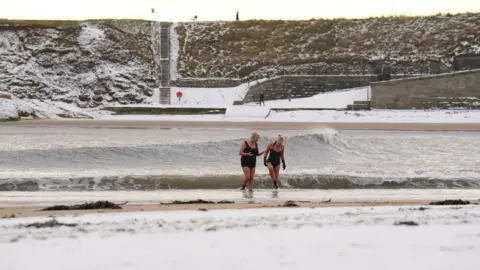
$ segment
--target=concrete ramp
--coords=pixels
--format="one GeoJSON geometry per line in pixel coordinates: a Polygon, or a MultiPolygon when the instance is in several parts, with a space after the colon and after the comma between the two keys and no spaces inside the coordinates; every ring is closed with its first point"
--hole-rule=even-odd
{"type": "Polygon", "coordinates": [[[226,118],[266,118],[267,116],[270,112],[270,108],[266,107],[258,106],[232,106],[227,108],[225,115],[226,118]]]}

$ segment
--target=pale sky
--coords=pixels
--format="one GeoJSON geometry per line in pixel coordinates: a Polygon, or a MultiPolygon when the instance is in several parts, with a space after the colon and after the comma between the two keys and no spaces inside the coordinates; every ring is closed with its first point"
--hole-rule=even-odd
{"type": "Polygon", "coordinates": [[[0,0],[0,17],[12,19],[80,19],[103,18],[137,18],[168,21],[188,21],[196,14],[199,21],[213,21],[234,20],[238,10],[241,20],[254,19],[284,19],[293,20],[317,18],[359,18],[386,15],[428,15],[440,12],[444,13],[471,12],[480,12],[480,0],[350,0],[215,0],[0,0]],[[151,13],[151,8],[155,8],[159,12],[155,15],[151,13]]]}

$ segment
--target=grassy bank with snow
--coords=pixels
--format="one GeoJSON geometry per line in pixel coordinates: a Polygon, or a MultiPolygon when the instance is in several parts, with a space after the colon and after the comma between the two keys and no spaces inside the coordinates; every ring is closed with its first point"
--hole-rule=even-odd
{"type": "Polygon", "coordinates": [[[172,47],[178,50],[177,70],[180,77],[218,77],[241,78],[251,75],[264,76],[268,74],[272,76],[282,72],[306,72],[303,74],[355,74],[369,73],[375,65],[372,61],[385,60],[392,65],[396,73],[416,74],[439,71],[444,72],[451,69],[454,56],[459,55],[480,53],[480,13],[415,17],[388,17],[361,19],[324,19],[303,21],[255,20],[228,22],[188,22],[175,24],[175,28],[178,39],[178,45],[172,47]]]}

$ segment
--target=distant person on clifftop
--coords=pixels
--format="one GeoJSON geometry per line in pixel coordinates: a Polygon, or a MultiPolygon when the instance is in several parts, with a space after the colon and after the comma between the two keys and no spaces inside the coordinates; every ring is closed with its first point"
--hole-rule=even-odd
{"type": "Polygon", "coordinates": [[[236,17],[236,21],[239,21],[239,13],[237,10],[236,17]]]}
{"type": "Polygon", "coordinates": [[[244,182],[241,188],[243,191],[248,186],[249,191],[253,190],[254,179],[256,164],[256,157],[262,155],[264,152],[259,153],[259,149],[257,143],[260,137],[260,136],[257,132],[253,132],[251,135],[249,140],[244,141],[241,145],[239,153],[241,157],[241,165],[244,175],[244,182]]]}
{"type": "Polygon", "coordinates": [[[264,94],[262,93],[260,93],[259,98],[259,103],[260,107],[262,104],[262,102],[265,107],[264,98],[264,94]]]}

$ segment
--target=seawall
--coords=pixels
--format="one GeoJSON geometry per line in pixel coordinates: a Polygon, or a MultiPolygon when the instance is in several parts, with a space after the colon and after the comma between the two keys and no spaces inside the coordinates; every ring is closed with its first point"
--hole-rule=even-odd
{"type": "Polygon", "coordinates": [[[428,109],[437,108],[442,109],[455,108],[480,109],[480,69],[474,70],[420,77],[416,77],[399,80],[394,80],[371,83],[371,107],[382,109],[428,109]]]}

